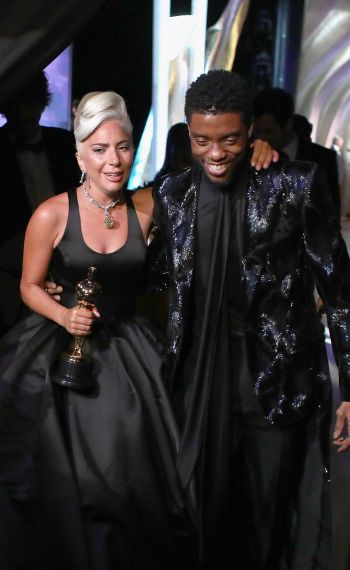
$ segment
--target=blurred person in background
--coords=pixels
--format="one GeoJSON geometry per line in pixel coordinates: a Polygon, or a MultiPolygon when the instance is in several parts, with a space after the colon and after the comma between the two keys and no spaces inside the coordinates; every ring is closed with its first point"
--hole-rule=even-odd
{"type": "Polygon", "coordinates": [[[61,128],[40,126],[40,120],[44,109],[49,105],[51,98],[48,81],[45,73],[41,70],[32,80],[0,107],[0,112],[8,121],[0,129],[0,148],[2,180],[0,190],[3,217],[0,229],[0,336],[6,332],[19,318],[23,309],[19,292],[19,285],[21,270],[24,232],[31,215],[39,204],[49,197],[73,187],[79,180],[80,172],[75,159],[75,143],[73,133],[61,128]]]}
{"type": "MultiPolygon", "coordinates": [[[[317,163],[325,173],[327,184],[332,200],[336,217],[340,221],[340,194],[338,170],[336,153],[330,149],[311,141],[309,135],[301,136],[300,129],[300,120],[295,126],[294,99],[288,92],[280,88],[270,87],[257,93],[254,99],[254,128],[255,136],[267,141],[283,155],[291,160],[298,160],[317,163]]],[[[301,131],[305,133],[305,127],[301,131]]]]}

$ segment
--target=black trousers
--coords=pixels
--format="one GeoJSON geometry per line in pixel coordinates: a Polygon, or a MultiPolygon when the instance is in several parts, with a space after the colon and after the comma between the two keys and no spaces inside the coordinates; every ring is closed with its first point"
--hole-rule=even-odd
{"type": "Polygon", "coordinates": [[[235,418],[236,424],[232,468],[232,483],[228,517],[222,526],[223,532],[207,549],[208,558],[197,568],[208,570],[330,570],[328,565],[331,545],[329,484],[328,473],[325,469],[324,456],[320,436],[323,421],[322,414],[318,413],[306,420],[282,430],[268,424],[258,412],[235,418]]]}
{"type": "MultiPolygon", "coordinates": [[[[232,379],[232,404],[233,418],[229,493],[221,515],[211,524],[210,517],[204,517],[206,527],[201,534],[200,553],[203,561],[197,565],[194,561],[190,568],[210,570],[329,570],[331,539],[329,463],[329,433],[331,409],[318,408],[309,418],[302,419],[283,429],[270,424],[263,416],[251,382],[245,347],[244,335],[232,339],[231,361],[232,379]]],[[[210,478],[212,471],[220,469],[220,462],[213,462],[210,455],[205,463],[205,475],[210,478]]],[[[194,349],[184,377],[188,379],[194,366],[196,355],[194,349]]],[[[201,495],[206,499],[206,512],[218,512],[215,507],[207,509],[208,504],[213,502],[205,492],[201,495]]],[[[219,376],[215,381],[220,382],[219,376]]]]}

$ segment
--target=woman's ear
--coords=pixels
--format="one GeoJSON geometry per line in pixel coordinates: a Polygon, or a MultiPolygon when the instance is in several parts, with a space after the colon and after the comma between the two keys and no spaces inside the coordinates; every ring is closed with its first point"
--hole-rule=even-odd
{"type": "Polygon", "coordinates": [[[79,166],[82,172],[86,170],[85,167],[84,162],[79,152],[77,151],[75,155],[79,166]]]}

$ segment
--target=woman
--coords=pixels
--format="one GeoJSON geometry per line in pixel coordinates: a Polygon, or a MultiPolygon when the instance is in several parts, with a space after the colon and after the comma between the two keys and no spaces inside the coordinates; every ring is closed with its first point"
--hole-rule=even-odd
{"type": "Polygon", "coordinates": [[[135,303],[144,288],[146,246],[152,220],[151,188],[128,194],[125,188],[133,161],[132,129],[123,98],[112,91],[85,95],[79,105],[74,123],[78,162],[85,180],[77,189],[54,197],[41,204],[31,218],[26,233],[21,291],[23,300],[35,312],[6,336],[1,345],[0,386],[0,467],[2,512],[6,519],[6,529],[2,533],[3,568],[90,570],[180,568],[175,549],[177,522],[183,508],[175,473],[176,427],[161,379],[162,345],[159,335],[151,323],[135,315],[135,303]],[[89,339],[84,346],[91,356],[93,386],[90,391],[73,390],[54,383],[60,356],[70,343],[73,335],[89,339]],[[96,279],[102,288],[96,307],[81,308],[76,303],[75,286],[86,277],[90,266],[97,268],[96,279]],[[59,305],[45,290],[45,279],[48,274],[65,289],[59,305]]]}

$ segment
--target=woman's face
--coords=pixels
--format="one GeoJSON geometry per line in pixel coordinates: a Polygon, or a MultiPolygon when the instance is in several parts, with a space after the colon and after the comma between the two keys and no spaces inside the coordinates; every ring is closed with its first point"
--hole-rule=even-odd
{"type": "Polygon", "coordinates": [[[89,189],[106,194],[114,194],[122,189],[129,178],[133,160],[133,145],[131,136],[116,119],[112,119],[103,123],[84,141],[80,143],[77,158],[80,168],[86,171],[89,182],[89,189]]]}

